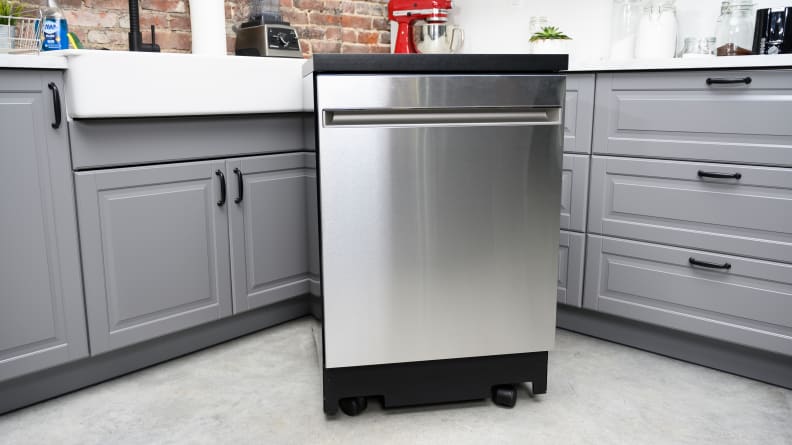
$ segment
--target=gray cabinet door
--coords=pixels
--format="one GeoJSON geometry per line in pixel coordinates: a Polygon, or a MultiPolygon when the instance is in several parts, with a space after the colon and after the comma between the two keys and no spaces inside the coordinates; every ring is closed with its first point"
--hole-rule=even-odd
{"type": "Polygon", "coordinates": [[[584,263],[585,255],[584,256],[585,235],[581,233],[566,232],[568,231],[560,231],[559,248],[558,279],[557,299],[559,303],[580,307],[582,304],[582,294],[584,263]]]}
{"type": "Polygon", "coordinates": [[[589,172],[589,156],[564,154],[563,159],[560,225],[561,229],[583,232],[586,227],[586,218],[588,202],[589,172]]]}
{"type": "Polygon", "coordinates": [[[792,356],[792,265],[626,240],[589,235],[588,239],[584,307],[611,314],[792,356]],[[712,268],[697,266],[691,262],[706,262],[723,268],[712,268]]]}
{"type": "Polygon", "coordinates": [[[594,233],[773,260],[792,262],[792,169],[721,164],[620,158],[593,156],[592,167],[590,215],[588,229],[594,233]],[[712,178],[705,176],[713,174],[738,175],[733,178],[712,178]]]}
{"type": "Polygon", "coordinates": [[[53,100],[48,85],[52,81],[63,92],[62,74],[58,72],[30,71],[0,71],[0,215],[0,381],[70,361],[88,355],[75,210],[67,130],[64,122],[60,128],[53,129],[53,100]]]}
{"type": "Polygon", "coordinates": [[[230,179],[223,160],[182,164],[116,169],[76,174],[76,182],[88,320],[92,354],[100,353],[215,320],[231,313],[228,229],[227,207],[232,205],[230,179]],[[221,206],[221,176],[218,171],[228,179],[228,198],[221,206]]]}
{"type": "Polygon", "coordinates": [[[308,245],[308,256],[310,288],[310,295],[317,297],[321,296],[320,269],[319,238],[318,203],[318,193],[316,175],[316,157],[314,153],[306,153],[307,185],[308,245]]]}
{"type": "Polygon", "coordinates": [[[564,126],[564,152],[571,153],[590,153],[592,137],[594,105],[595,74],[567,74],[564,126]]]}
{"type": "Polygon", "coordinates": [[[617,73],[597,74],[596,105],[593,147],[595,153],[616,155],[791,166],[792,162],[792,70],[747,71],[728,70],[724,71],[701,71],[617,73]],[[708,84],[707,79],[743,80],[751,78],[750,83],[722,84],[708,84]]]}
{"type": "Polygon", "coordinates": [[[235,313],[271,304],[291,297],[308,294],[309,287],[307,178],[304,153],[295,153],[228,160],[227,165],[231,183],[229,208],[233,299],[235,313]]]}

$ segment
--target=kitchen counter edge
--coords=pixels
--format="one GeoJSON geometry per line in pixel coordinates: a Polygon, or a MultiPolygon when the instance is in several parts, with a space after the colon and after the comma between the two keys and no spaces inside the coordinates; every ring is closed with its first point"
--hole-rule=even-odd
{"type": "Polygon", "coordinates": [[[303,77],[312,73],[325,74],[460,74],[558,73],[568,68],[568,55],[562,54],[537,55],[525,54],[369,54],[365,55],[353,54],[317,54],[303,65],[303,77]]]}
{"type": "Polygon", "coordinates": [[[66,57],[60,56],[49,56],[45,57],[37,55],[1,54],[0,54],[0,69],[43,69],[64,70],[68,68],[68,62],[66,57]]]}
{"type": "Polygon", "coordinates": [[[765,68],[786,69],[792,69],[792,54],[770,55],[733,56],[728,57],[682,58],[647,60],[610,61],[571,63],[566,73],[585,72],[641,71],[703,70],[730,69],[761,69],[765,68]]]}

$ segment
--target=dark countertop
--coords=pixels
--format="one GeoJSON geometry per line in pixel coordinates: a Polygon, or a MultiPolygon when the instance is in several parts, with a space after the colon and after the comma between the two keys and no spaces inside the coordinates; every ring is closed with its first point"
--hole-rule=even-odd
{"type": "Polygon", "coordinates": [[[568,66],[568,55],[491,54],[316,54],[303,66],[303,75],[306,76],[313,72],[317,74],[343,73],[348,74],[383,74],[387,73],[434,74],[467,73],[484,74],[553,73],[566,70],[568,66]]]}

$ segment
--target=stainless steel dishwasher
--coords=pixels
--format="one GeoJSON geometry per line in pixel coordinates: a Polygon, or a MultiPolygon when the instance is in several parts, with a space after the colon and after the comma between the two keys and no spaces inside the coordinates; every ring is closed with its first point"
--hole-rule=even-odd
{"type": "Polygon", "coordinates": [[[367,397],[381,397],[385,407],[486,398],[491,395],[497,404],[514,406],[516,383],[531,382],[533,394],[546,392],[547,352],[554,345],[563,129],[562,118],[566,79],[561,75],[476,75],[330,74],[315,76],[315,102],[323,328],[324,411],[331,415],[340,408],[351,416],[365,409],[367,397]]]}

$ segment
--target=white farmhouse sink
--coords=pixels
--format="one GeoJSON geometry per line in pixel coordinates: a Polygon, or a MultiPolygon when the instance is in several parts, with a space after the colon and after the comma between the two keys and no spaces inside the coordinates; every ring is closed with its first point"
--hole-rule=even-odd
{"type": "Polygon", "coordinates": [[[68,57],[68,68],[66,72],[66,93],[69,115],[73,118],[91,118],[246,114],[302,111],[302,59],[295,59],[130,52],[121,51],[70,50],[53,52],[68,57]]]}

